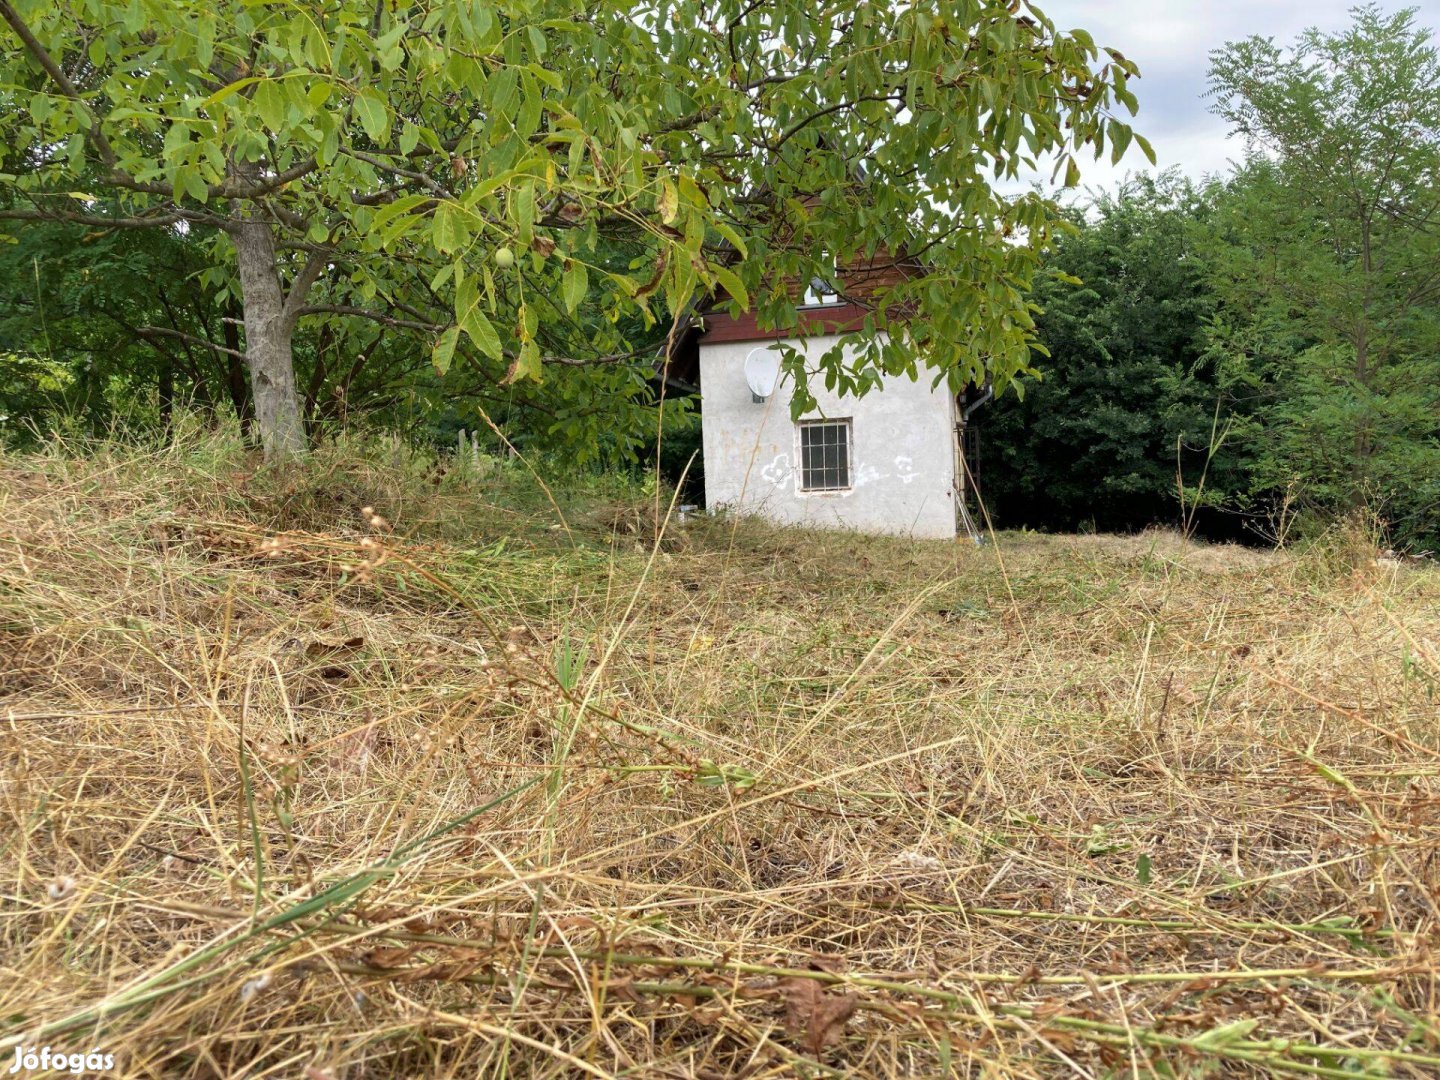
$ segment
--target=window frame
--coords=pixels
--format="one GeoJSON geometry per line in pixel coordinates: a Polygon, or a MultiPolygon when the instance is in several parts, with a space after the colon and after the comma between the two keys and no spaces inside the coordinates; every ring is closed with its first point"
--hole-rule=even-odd
{"type": "Polygon", "coordinates": [[[844,296],[839,292],[837,287],[829,286],[828,282],[824,283],[830,291],[820,292],[815,289],[815,284],[821,280],[818,276],[811,280],[804,293],[799,308],[805,309],[828,308],[842,305],[847,302],[844,296]]]}
{"type": "Polygon", "coordinates": [[[847,303],[839,284],[840,276],[836,262],[827,252],[821,257],[821,262],[830,269],[828,274],[818,274],[811,277],[804,290],[799,308],[825,308],[839,306],[847,303]],[[816,283],[825,286],[824,290],[815,289],[816,283]]]}
{"type": "MultiPolygon", "coordinates": [[[[855,485],[854,444],[854,417],[821,418],[797,421],[795,427],[796,493],[805,496],[819,496],[852,493],[855,485]],[[843,445],[845,451],[844,460],[843,486],[807,487],[806,446],[805,431],[834,428],[843,431],[843,441],[833,445],[843,445]]],[[[807,471],[824,473],[828,467],[822,463],[819,468],[807,471]]],[[[822,442],[819,446],[823,456],[823,450],[826,444],[822,442]]]]}

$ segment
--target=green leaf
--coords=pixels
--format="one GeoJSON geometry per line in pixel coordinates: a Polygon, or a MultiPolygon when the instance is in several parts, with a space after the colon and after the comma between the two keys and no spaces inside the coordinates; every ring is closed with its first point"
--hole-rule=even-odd
{"type": "Polygon", "coordinates": [[[355,109],[363,129],[372,141],[379,145],[385,144],[388,140],[390,128],[390,114],[384,98],[372,88],[365,88],[358,93],[354,100],[355,109]]]}
{"type": "Polygon", "coordinates": [[[444,254],[452,254],[462,249],[467,243],[469,238],[463,210],[455,204],[447,201],[440,204],[436,209],[432,219],[431,232],[431,240],[437,250],[444,254]]]}
{"type": "Polygon", "coordinates": [[[192,166],[186,166],[177,170],[175,187],[177,194],[187,195],[195,201],[203,203],[207,201],[209,196],[209,189],[196,168],[192,166]]]}
{"type": "Polygon", "coordinates": [[[1256,1018],[1249,1018],[1235,1021],[1212,1029],[1201,1034],[1190,1040],[1190,1045],[1198,1049],[1213,1050],[1222,1049],[1228,1045],[1248,1038],[1261,1022],[1256,1018]]]}
{"type": "Polygon", "coordinates": [[[429,201],[427,196],[416,194],[399,198],[383,206],[370,218],[369,232],[377,232],[392,220],[408,213],[429,201]]]}
{"type": "Polygon", "coordinates": [[[1157,160],[1155,152],[1149,140],[1140,134],[1134,134],[1134,140],[1152,166],[1157,165],[1157,160]]]}
{"type": "Polygon", "coordinates": [[[535,197],[534,185],[525,181],[511,190],[512,211],[518,223],[518,241],[523,248],[529,248],[534,237],[535,197]]]}
{"type": "Polygon", "coordinates": [[[419,140],[419,126],[405,121],[401,127],[398,139],[399,150],[402,155],[408,155],[417,147],[419,140]]]}
{"type": "Polygon", "coordinates": [[[183,123],[176,122],[171,124],[164,138],[162,149],[162,154],[167,161],[179,163],[185,161],[189,156],[190,141],[188,127],[183,123]]]}
{"type": "Polygon", "coordinates": [[[202,101],[201,108],[208,108],[222,102],[242,90],[250,86],[267,81],[262,77],[252,76],[237,80],[223,87],[202,101]]]}
{"type": "Polygon", "coordinates": [[[585,265],[577,260],[571,260],[562,280],[562,298],[567,310],[573,313],[583,301],[588,290],[588,275],[585,265]]]}
{"type": "Polygon", "coordinates": [[[398,69],[404,61],[405,54],[400,45],[401,40],[409,28],[409,24],[403,21],[397,23],[390,31],[380,37],[375,43],[375,51],[378,56],[382,70],[391,71],[398,69]]]}
{"type": "Polygon", "coordinates": [[[750,307],[750,301],[748,291],[739,277],[731,270],[725,267],[715,267],[714,271],[717,279],[731,297],[739,303],[741,309],[748,311],[750,307]]]}
{"type": "Polygon", "coordinates": [[[252,99],[256,111],[265,127],[273,133],[279,133],[284,125],[286,102],[283,94],[277,83],[272,80],[263,80],[257,87],[252,99]]]}
{"type": "Polygon", "coordinates": [[[528,70],[523,72],[521,81],[523,89],[522,102],[515,115],[515,129],[517,134],[526,139],[539,129],[542,107],[542,94],[534,78],[528,70]]]}
{"type": "Polygon", "coordinates": [[[456,317],[458,325],[469,337],[479,351],[495,360],[503,359],[503,350],[499,336],[494,327],[481,308],[481,301],[473,276],[467,276],[460,284],[456,291],[456,317]]]}
{"type": "Polygon", "coordinates": [[[198,65],[202,70],[209,69],[213,58],[216,29],[216,20],[213,14],[206,12],[198,18],[196,26],[196,60],[198,65]]]}
{"type": "Polygon", "coordinates": [[[458,327],[450,327],[443,332],[437,340],[432,350],[432,364],[439,375],[443,378],[447,373],[451,366],[460,331],[458,327]]]}
{"type": "Polygon", "coordinates": [[[1126,124],[1113,120],[1108,127],[1108,133],[1112,143],[1112,163],[1118,163],[1128,148],[1134,135],[1133,130],[1126,124]]]}

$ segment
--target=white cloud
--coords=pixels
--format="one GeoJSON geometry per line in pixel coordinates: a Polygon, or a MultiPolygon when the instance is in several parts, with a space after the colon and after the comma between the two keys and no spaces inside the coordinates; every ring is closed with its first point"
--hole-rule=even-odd
{"type": "MultiPolygon", "coordinates": [[[[1243,147],[1228,138],[1225,123],[1211,114],[1205,97],[1210,52],[1228,42],[1257,34],[1287,44],[1309,25],[1334,30],[1348,25],[1352,0],[1109,0],[1036,0],[1037,6],[1063,30],[1082,26],[1102,45],[1116,48],[1139,66],[1143,77],[1133,85],[1142,106],[1134,126],[1153,143],[1160,168],[1175,166],[1194,177],[1225,170],[1230,160],[1240,158],[1243,147]]],[[[1102,161],[1082,170],[1085,186],[1111,186],[1127,173],[1149,167],[1137,150],[1132,150],[1117,169],[1102,161]]],[[[1440,0],[1417,0],[1411,4],[1391,3],[1386,7],[1417,6],[1419,23],[1440,32],[1440,0]]]]}

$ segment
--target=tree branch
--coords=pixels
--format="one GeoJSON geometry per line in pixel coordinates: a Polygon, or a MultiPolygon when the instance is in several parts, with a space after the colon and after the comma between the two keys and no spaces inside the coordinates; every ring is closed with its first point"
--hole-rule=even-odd
{"type": "Polygon", "coordinates": [[[2,209],[0,213],[0,220],[17,220],[46,221],[87,225],[105,228],[153,228],[169,226],[183,219],[188,219],[187,215],[174,211],[159,212],[152,216],[118,217],[77,213],[65,211],[55,212],[38,209],[2,209]]]}
{"type": "Polygon", "coordinates": [[[439,333],[447,327],[443,324],[396,318],[364,308],[346,305],[321,304],[323,305],[306,305],[297,309],[296,317],[317,314],[330,314],[362,317],[391,327],[415,330],[428,333],[439,333]]]}
{"type": "Polygon", "coordinates": [[[310,289],[328,264],[332,253],[329,248],[319,248],[312,253],[295,277],[284,302],[282,318],[284,324],[289,330],[293,328],[301,313],[304,300],[310,289]]]}
{"type": "Polygon", "coordinates": [[[341,148],[340,152],[371,165],[385,172],[408,179],[424,185],[434,194],[441,199],[448,198],[448,193],[442,185],[426,174],[399,166],[367,153],[348,148],[341,148]]]}
{"type": "Polygon", "coordinates": [[[139,328],[135,331],[137,336],[148,339],[154,337],[169,337],[178,339],[185,342],[202,346],[222,354],[233,356],[242,360],[249,360],[245,352],[217,344],[206,339],[177,330],[164,327],[145,326],[139,328]]]}
{"type": "MultiPolygon", "coordinates": [[[[299,309],[299,315],[324,314],[346,315],[365,318],[387,326],[437,335],[453,325],[412,319],[401,319],[364,308],[346,305],[323,304],[319,305],[307,305],[299,309]]],[[[540,358],[543,364],[577,367],[611,365],[654,355],[653,346],[624,352],[588,358],[545,355],[540,358]]],[[[508,360],[514,360],[514,354],[508,352],[503,355],[508,360]]]]}

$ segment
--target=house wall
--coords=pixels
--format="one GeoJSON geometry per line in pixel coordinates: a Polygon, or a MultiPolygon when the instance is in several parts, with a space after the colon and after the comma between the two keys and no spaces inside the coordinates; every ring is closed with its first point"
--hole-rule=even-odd
{"type": "MultiPolygon", "coordinates": [[[[754,402],[743,372],[746,356],[765,341],[701,342],[700,359],[706,501],[711,510],[724,506],[786,523],[945,538],[955,536],[954,402],[943,383],[932,391],[927,374],[913,382],[904,377],[890,378],[862,398],[842,398],[824,389],[822,378],[811,386],[820,408],[806,418],[852,418],[852,489],[844,492],[800,492],[798,430],[790,415],[790,385],[787,379],[765,403],[754,402]]],[[[806,354],[817,358],[837,342],[834,335],[808,339],[806,354]]]]}

